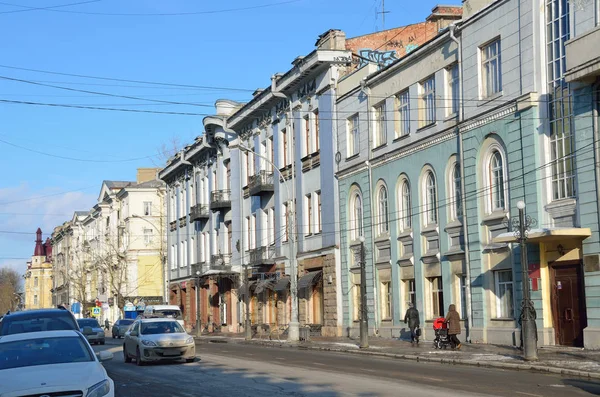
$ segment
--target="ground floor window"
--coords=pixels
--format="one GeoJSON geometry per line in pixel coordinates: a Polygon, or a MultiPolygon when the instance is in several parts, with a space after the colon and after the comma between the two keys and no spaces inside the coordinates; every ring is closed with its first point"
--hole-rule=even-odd
{"type": "Polygon", "coordinates": [[[496,304],[496,318],[514,318],[514,312],[513,279],[512,270],[503,270],[494,272],[495,282],[496,304]]]}
{"type": "Polygon", "coordinates": [[[313,287],[312,293],[310,297],[310,302],[309,306],[310,310],[310,324],[323,324],[324,300],[323,291],[323,287],[322,282],[320,282],[313,287]]]}
{"type": "Polygon", "coordinates": [[[431,314],[432,318],[440,317],[444,316],[443,288],[442,277],[434,277],[428,279],[430,284],[431,298],[431,314]]]}
{"type": "Polygon", "coordinates": [[[466,289],[466,276],[462,275],[459,276],[460,300],[460,308],[461,312],[460,313],[462,319],[464,319],[468,318],[467,310],[466,289]]]}
{"type": "Polygon", "coordinates": [[[390,281],[381,282],[381,296],[380,300],[381,304],[381,316],[382,320],[390,320],[392,317],[392,290],[390,281]]]}
{"type": "Polygon", "coordinates": [[[404,293],[405,291],[404,299],[406,303],[408,307],[408,303],[412,303],[416,308],[416,295],[415,280],[413,279],[408,279],[403,281],[404,285],[404,293]]]}

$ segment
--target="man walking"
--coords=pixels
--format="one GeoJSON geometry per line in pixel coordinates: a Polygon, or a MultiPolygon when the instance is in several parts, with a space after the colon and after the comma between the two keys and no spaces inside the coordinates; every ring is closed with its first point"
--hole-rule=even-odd
{"type": "Polygon", "coordinates": [[[419,313],[412,302],[409,302],[408,305],[409,307],[405,314],[404,323],[407,324],[407,322],[411,333],[411,343],[414,345],[419,343],[419,338],[417,334],[418,329],[420,324],[419,313]]]}

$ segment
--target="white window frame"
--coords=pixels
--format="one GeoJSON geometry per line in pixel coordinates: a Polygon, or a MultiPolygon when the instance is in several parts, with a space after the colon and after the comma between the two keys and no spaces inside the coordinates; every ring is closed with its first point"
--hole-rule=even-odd
{"type": "Polygon", "coordinates": [[[302,133],[304,143],[303,144],[303,156],[306,156],[312,153],[312,121],[310,116],[311,112],[308,112],[303,118],[303,135],[302,133]]]}
{"type": "Polygon", "coordinates": [[[143,204],[144,216],[152,216],[152,201],[144,201],[143,204]]]}
{"type": "Polygon", "coordinates": [[[425,172],[422,183],[423,203],[425,209],[424,214],[424,222],[426,226],[429,225],[437,224],[439,219],[438,212],[438,189],[436,177],[434,171],[429,169],[425,172]]]}
{"type": "Polygon", "coordinates": [[[490,98],[501,93],[502,91],[502,72],[501,41],[499,37],[480,47],[481,71],[481,95],[482,99],[490,98]]]}
{"type": "Polygon", "coordinates": [[[305,235],[310,236],[313,232],[313,226],[314,210],[313,201],[312,203],[313,198],[311,193],[305,195],[305,214],[304,218],[306,223],[305,228],[305,235]]]}
{"type": "Polygon", "coordinates": [[[419,128],[423,128],[433,124],[436,122],[436,102],[435,75],[431,75],[419,83],[420,97],[420,107],[419,128]]]}
{"type": "Polygon", "coordinates": [[[450,216],[450,220],[458,220],[462,218],[463,211],[462,208],[462,193],[460,162],[454,161],[450,166],[448,170],[448,186],[450,190],[449,195],[451,199],[451,209],[449,212],[450,216]]]}
{"type": "Polygon", "coordinates": [[[514,278],[512,269],[502,270],[494,271],[494,278],[495,288],[494,292],[496,299],[496,318],[505,318],[510,319],[514,318],[515,313],[514,278]],[[510,284],[511,296],[511,307],[504,308],[502,299],[499,295],[500,289],[502,286],[506,291],[510,284]],[[509,273],[511,277],[510,281],[500,281],[499,273],[509,273]],[[512,313],[508,313],[506,309],[512,309],[512,313]]]}
{"type": "Polygon", "coordinates": [[[398,113],[398,119],[396,123],[395,138],[397,138],[411,134],[410,133],[410,126],[411,122],[410,117],[410,98],[408,89],[399,93],[396,97],[396,105],[398,113]]]}
{"type": "Polygon", "coordinates": [[[352,240],[356,240],[360,237],[364,235],[364,208],[363,204],[362,195],[359,191],[354,191],[351,196],[350,205],[350,225],[352,240]]]}
{"type": "Polygon", "coordinates": [[[507,192],[507,166],[506,156],[501,146],[497,143],[492,143],[488,149],[484,161],[484,170],[483,174],[485,179],[484,182],[486,197],[485,204],[487,213],[492,213],[496,211],[506,211],[508,201],[507,192]],[[492,170],[492,161],[494,157],[494,153],[498,153],[501,161],[502,161],[502,171],[501,175],[502,179],[501,184],[502,191],[501,197],[502,201],[499,206],[495,196],[498,194],[498,187],[494,182],[494,176],[492,170]]]}
{"type": "Polygon", "coordinates": [[[358,112],[347,119],[347,137],[348,143],[347,145],[348,157],[354,156],[358,154],[360,150],[360,142],[359,117],[358,112]]]}
{"type": "Polygon", "coordinates": [[[290,203],[286,202],[282,204],[282,226],[281,231],[283,235],[282,238],[282,242],[288,242],[289,240],[288,220],[289,214],[289,204],[290,203]]]}
{"type": "Polygon", "coordinates": [[[145,245],[149,245],[153,243],[153,229],[149,228],[144,228],[143,231],[144,239],[144,243],[145,245]]]}
{"type": "Polygon", "coordinates": [[[398,191],[398,198],[399,212],[400,216],[399,223],[400,231],[408,230],[412,228],[412,224],[411,193],[410,183],[407,177],[403,177],[401,180],[398,191]]]}
{"type": "Polygon", "coordinates": [[[316,213],[317,217],[316,226],[316,232],[321,234],[322,230],[322,203],[321,192],[320,190],[315,192],[316,198],[316,213]]]}
{"type": "Polygon", "coordinates": [[[459,110],[460,97],[459,86],[459,67],[458,63],[455,63],[446,68],[446,83],[447,81],[446,89],[447,93],[446,98],[447,98],[446,109],[446,116],[451,117],[457,114],[459,110]]]}
{"type": "Polygon", "coordinates": [[[374,148],[376,148],[385,145],[387,142],[386,114],[386,105],[385,101],[380,102],[380,103],[373,107],[373,115],[374,141],[374,148]]]}
{"type": "Polygon", "coordinates": [[[391,320],[393,315],[393,298],[392,285],[391,281],[380,281],[381,289],[380,307],[381,309],[381,319],[385,321],[386,320],[391,320]]]}
{"type": "Polygon", "coordinates": [[[431,277],[427,278],[429,290],[429,318],[433,319],[444,316],[445,310],[444,310],[443,287],[443,279],[440,275],[436,277],[431,277]],[[439,306],[439,312],[435,313],[434,307],[435,305],[439,306]],[[441,297],[441,305],[440,302],[440,295],[441,297]]]}
{"type": "Polygon", "coordinates": [[[275,243],[275,212],[274,207],[272,207],[268,209],[267,220],[267,229],[268,239],[269,245],[274,245],[275,243]]]}
{"type": "Polygon", "coordinates": [[[378,223],[377,228],[380,235],[382,234],[389,233],[389,193],[386,186],[382,184],[378,186],[377,193],[377,205],[378,223]]]}

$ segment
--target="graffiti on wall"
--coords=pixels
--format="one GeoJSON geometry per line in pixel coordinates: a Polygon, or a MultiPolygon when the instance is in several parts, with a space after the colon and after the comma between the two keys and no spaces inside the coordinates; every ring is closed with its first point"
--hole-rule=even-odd
{"type": "Polygon", "coordinates": [[[359,67],[365,66],[370,61],[377,64],[381,67],[386,66],[398,59],[397,55],[395,50],[383,51],[374,50],[368,49],[363,49],[358,52],[361,57],[359,61],[359,67]]]}

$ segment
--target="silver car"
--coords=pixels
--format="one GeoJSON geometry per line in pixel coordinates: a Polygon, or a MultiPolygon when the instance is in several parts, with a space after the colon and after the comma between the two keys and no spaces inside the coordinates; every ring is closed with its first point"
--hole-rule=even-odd
{"type": "Polygon", "coordinates": [[[104,331],[95,318],[85,318],[76,320],[80,328],[80,330],[89,342],[91,344],[95,344],[93,343],[104,345],[105,343],[105,333],[104,331]]]}
{"type": "Polygon", "coordinates": [[[120,338],[125,336],[125,334],[132,324],[133,324],[134,320],[132,319],[120,319],[115,322],[112,328],[112,338],[120,338]]]}
{"type": "Polygon", "coordinates": [[[137,319],[125,335],[123,346],[123,353],[125,362],[128,363],[135,359],[137,365],[144,365],[144,363],[154,361],[165,361],[184,360],[187,362],[193,362],[196,356],[194,338],[185,332],[184,328],[174,319],[147,318],[149,319],[137,319]]]}

